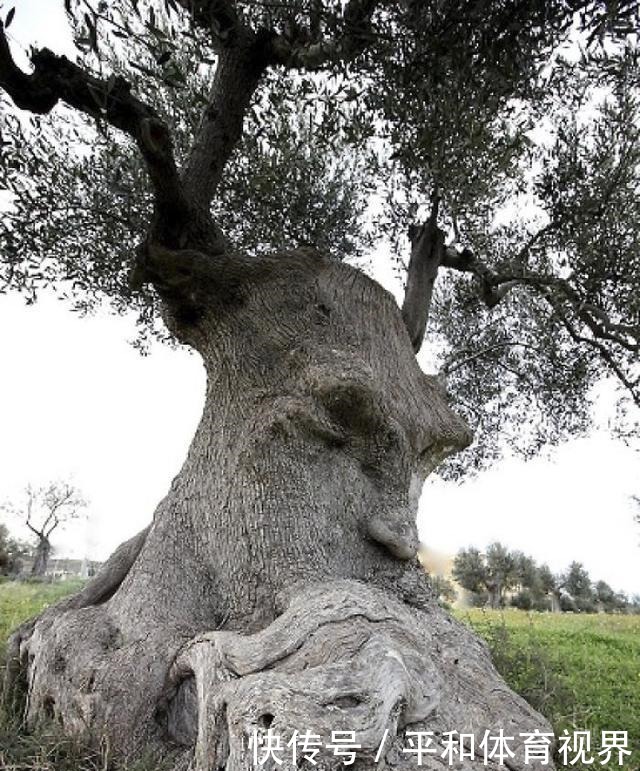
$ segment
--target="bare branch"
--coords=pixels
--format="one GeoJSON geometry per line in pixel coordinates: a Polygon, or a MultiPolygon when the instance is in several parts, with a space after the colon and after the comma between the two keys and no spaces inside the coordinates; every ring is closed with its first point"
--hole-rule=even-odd
{"type": "Polygon", "coordinates": [[[26,526],[39,538],[45,537],[44,536],[44,534],[40,531],[35,528],[29,521],[26,521],[26,526]]]}
{"type": "Polygon", "coordinates": [[[82,515],[81,510],[85,508],[87,503],[75,487],[67,482],[52,482],[45,487],[35,488],[29,485],[25,488],[25,505],[20,507],[13,504],[3,504],[2,508],[21,518],[26,526],[37,536],[40,541],[47,541],[52,532],[64,522],[76,519],[82,515]]]}

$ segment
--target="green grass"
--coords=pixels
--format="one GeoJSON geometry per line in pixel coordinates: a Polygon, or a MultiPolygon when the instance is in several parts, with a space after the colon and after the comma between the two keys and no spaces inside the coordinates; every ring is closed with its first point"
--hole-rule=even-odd
{"type": "MultiPolygon", "coordinates": [[[[510,686],[524,697],[550,720],[557,736],[564,731],[585,730],[591,731],[593,743],[599,745],[602,730],[627,731],[633,755],[626,758],[623,768],[636,770],[640,768],[640,616],[530,613],[513,609],[498,611],[474,609],[466,611],[454,611],[456,616],[473,627],[489,644],[496,666],[510,686]]],[[[598,759],[590,768],[619,768],[618,764],[602,767],[598,759]]]]}
{"type": "MultiPolygon", "coordinates": [[[[602,730],[627,730],[633,754],[622,767],[627,771],[639,771],[640,761],[640,616],[626,616],[529,613],[513,609],[494,611],[474,609],[454,612],[457,617],[470,625],[488,642],[497,667],[509,685],[524,697],[550,720],[557,736],[563,731],[590,730],[597,745],[602,730]]],[[[61,737],[20,735],[7,717],[0,714],[0,768],[23,771],[91,771],[107,767],[103,757],[61,737]]],[[[0,656],[8,633],[20,623],[81,586],[80,580],[52,584],[24,583],[0,583],[0,656]]],[[[618,764],[602,766],[597,758],[595,763],[584,769],[618,769],[618,764]]]]}
{"type": "MultiPolygon", "coordinates": [[[[0,771],[115,771],[106,746],[90,747],[80,740],[63,736],[56,725],[42,726],[32,732],[24,731],[16,716],[6,711],[0,698],[0,771]]],[[[85,582],[81,580],[69,580],[55,583],[0,582],[0,670],[2,665],[2,656],[8,634],[21,623],[67,595],[80,589],[85,582]]],[[[169,767],[155,759],[142,759],[125,767],[118,765],[118,771],[162,771],[169,767]]]]}
{"type": "Polygon", "coordinates": [[[70,580],[53,583],[27,582],[0,582],[0,655],[4,647],[6,639],[11,631],[24,621],[38,613],[45,607],[54,603],[70,593],[78,590],[83,584],[83,580],[70,580]]]}

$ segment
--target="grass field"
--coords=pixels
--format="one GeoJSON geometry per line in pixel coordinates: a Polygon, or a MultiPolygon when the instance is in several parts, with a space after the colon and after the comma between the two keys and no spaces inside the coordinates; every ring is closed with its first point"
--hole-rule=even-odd
{"type": "MultiPolygon", "coordinates": [[[[636,771],[640,768],[640,616],[529,613],[513,609],[498,611],[474,610],[454,612],[457,617],[474,628],[489,644],[496,666],[509,684],[550,720],[557,736],[564,731],[589,730],[594,743],[599,745],[602,731],[628,731],[630,755],[622,767],[636,771]]],[[[595,763],[587,768],[619,768],[617,761],[603,766],[596,755],[595,763]]]]}
{"type": "MultiPolygon", "coordinates": [[[[595,744],[600,745],[601,731],[627,731],[633,755],[625,760],[624,771],[638,771],[640,767],[640,616],[585,615],[528,613],[516,610],[496,611],[474,610],[453,612],[458,618],[471,626],[488,642],[497,667],[511,687],[522,695],[551,721],[557,736],[564,731],[590,730],[595,744]]],[[[79,586],[79,581],[55,584],[0,583],[0,654],[9,630],[79,586]]],[[[580,763],[569,766],[574,769],[620,769],[616,761],[602,766],[597,756],[593,764],[583,767],[580,763]]],[[[76,770],[77,764],[64,767],[76,770]]],[[[35,766],[20,765],[21,770],[35,766]]],[[[62,766],[52,765],[56,771],[62,766]]]]}
{"type": "Polygon", "coordinates": [[[52,604],[71,592],[76,591],[84,582],[71,580],[66,582],[48,583],[22,583],[6,582],[0,583],[0,653],[3,648],[7,637],[11,631],[23,621],[34,615],[48,605],[52,604]]]}

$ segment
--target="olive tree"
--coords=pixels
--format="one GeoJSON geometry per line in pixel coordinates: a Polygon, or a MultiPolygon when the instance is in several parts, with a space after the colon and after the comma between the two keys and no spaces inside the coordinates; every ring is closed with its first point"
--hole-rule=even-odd
{"type": "MultiPolygon", "coordinates": [[[[479,438],[463,458],[466,466],[491,461],[503,440],[530,452],[588,426],[590,387],[607,375],[620,386],[620,431],[633,432],[633,406],[639,403],[637,363],[639,340],[638,174],[636,4],[628,2],[339,0],[128,0],[118,3],[65,0],[79,53],[76,62],[47,49],[31,51],[31,69],[18,67],[10,39],[13,8],[0,29],[0,86],[3,90],[1,178],[11,206],[2,220],[2,281],[33,301],[42,287],[52,287],[84,311],[106,298],[116,310],[137,309],[143,333],[167,334],[203,357],[208,379],[203,415],[183,467],[145,530],[120,547],[86,588],[16,630],[9,645],[6,688],[27,687],[26,722],[55,718],[68,733],[106,739],[124,757],[155,750],[199,769],[252,767],[248,737],[271,730],[286,738],[309,729],[325,739],[338,729],[357,732],[359,768],[371,768],[386,758],[401,768],[415,762],[401,751],[410,730],[482,735],[502,729],[516,738],[512,768],[524,768],[521,734],[548,725],[498,677],[481,642],[439,608],[417,559],[416,504],[423,480],[442,460],[479,438]],[[375,244],[388,252],[407,283],[401,309],[383,288],[353,265],[375,244]],[[435,375],[425,375],[415,359],[427,329],[435,375]]],[[[479,750],[469,768],[485,766],[479,750]]]]}
{"type": "Polygon", "coordinates": [[[461,549],[455,557],[452,569],[452,576],[462,587],[473,594],[486,597],[490,608],[498,608],[504,605],[506,591],[515,587],[521,580],[521,569],[523,555],[516,552],[510,552],[505,546],[498,542],[494,542],[488,546],[484,554],[475,548],[461,549]]]}
{"type": "Polygon", "coordinates": [[[68,482],[52,482],[40,487],[29,485],[24,489],[23,501],[4,504],[0,507],[22,521],[24,525],[36,539],[31,574],[33,576],[42,577],[46,572],[52,549],[51,537],[55,530],[64,525],[83,516],[87,503],[75,486],[68,482]]]}

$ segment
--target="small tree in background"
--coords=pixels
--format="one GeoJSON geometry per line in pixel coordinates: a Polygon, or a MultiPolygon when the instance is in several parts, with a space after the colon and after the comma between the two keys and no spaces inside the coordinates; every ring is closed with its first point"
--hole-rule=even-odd
{"type": "Polygon", "coordinates": [[[538,567],[534,559],[520,551],[514,551],[512,555],[515,565],[515,579],[518,586],[522,589],[528,589],[533,592],[538,590],[539,586],[539,580],[538,567]]]}
{"type": "Polygon", "coordinates": [[[498,542],[490,544],[484,555],[474,548],[464,549],[459,552],[454,561],[452,572],[454,579],[465,589],[473,594],[478,599],[486,595],[489,605],[493,608],[500,607],[504,602],[504,592],[514,585],[517,579],[517,558],[498,542]]]}
{"type": "Polygon", "coordinates": [[[553,573],[546,563],[538,567],[538,578],[541,591],[546,599],[548,598],[550,605],[550,609],[555,612],[560,612],[560,592],[559,579],[553,573]]]}
{"type": "Polygon", "coordinates": [[[591,579],[587,571],[581,563],[575,561],[570,564],[568,571],[562,581],[562,586],[569,596],[563,599],[566,610],[575,610],[581,612],[595,612],[596,609],[594,591],[591,579]],[[567,600],[569,603],[572,607],[567,606],[567,600]]]}
{"type": "Polygon", "coordinates": [[[477,595],[484,591],[485,585],[485,565],[484,560],[479,550],[471,546],[469,549],[463,549],[459,551],[454,560],[452,568],[452,575],[454,579],[460,586],[473,595],[477,595]]]}
{"type": "Polygon", "coordinates": [[[628,599],[624,593],[620,592],[615,592],[609,584],[604,581],[600,580],[594,584],[594,598],[600,610],[606,613],[612,613],[624,611],[628,608],[630,604],[628,599]]]}
{"type": "Polygon", "coordinates": [[[501,607],[504,603],[504,597],[505,591],[513,587],[518,579],[518,560],[507,548],[498,542],[494,542],[487,547],[486,555],[487,573],[486,586],[489,593],[489,600],[492,608],[501,607]]]}
{"type": "Polygon", "coordinates": [[[3,508],[21,519],[36,538],[36,543],[31,575],[40,577],[45,574],[51,553],[51,535],[59,527],[84,515],[84,510],[87,504],[78,490],[68,482],[52,482],[42,487],[26,486],[24,493],[24,504],[6,504],[3,508]]]}

